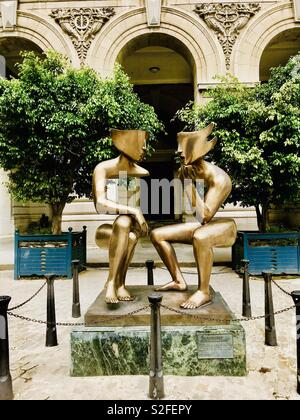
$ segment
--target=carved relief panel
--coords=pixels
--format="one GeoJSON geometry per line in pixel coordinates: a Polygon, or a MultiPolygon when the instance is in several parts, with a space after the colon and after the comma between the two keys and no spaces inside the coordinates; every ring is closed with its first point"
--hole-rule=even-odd
{"type": "Polygon", "coordinates": [[[63,31],[69,35],[77,52],[81,65],[85,64],[87,53],[96,34],[100,31],[103,26],[115,13],[114,8],[110,7],[105,7],[101,8],[84,8],[58,9],[52,10],[50,16],[59,24],[63,31]]]}
{"type": "Polygon", "coordinates": [[[231,54],[235,43],[242,28],[244,28],[249,21],[260,9],[259,3],[204,3],[196,6],[194,11],[206,22],[207,26],[215,32],[221,45],[225,55],[226,65],[228,71],[230,68],[231,54]]]}

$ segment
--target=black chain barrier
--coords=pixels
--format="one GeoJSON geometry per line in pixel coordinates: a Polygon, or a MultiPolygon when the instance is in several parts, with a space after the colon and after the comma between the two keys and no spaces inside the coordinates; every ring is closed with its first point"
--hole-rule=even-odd
{"type": "Polygon", "coordinates": [[[22,303],[14,307],[8,309],[8,311],[13,311],[18,309],[24,306],[28,303],[32,301],[45,287],[47,284],[47,280],[38,290],[34,295],[22,303]]]}
{"type": "MultiPolygon", "coordinates": [[[[162,307],[168,310],[179,314],[182,315],[201,320],[206,321],[210,320],[211,321],[220,321],[220,319],[212,318],[208,316],[198,315],[185,312],[184,311],[169,307],[165,305],[161,304],[161,308],[162,307]]],[[[263,315],[259,316],[253,316],[249,318],[235,318],[231,319],[231,322],[246,322],[264,319],[269,317],[271,315],[263,315]]],[[[289,311],[296,308],[298,306],[300,306],[300,302],[299,305],[294,305],[290,307],[274,312],[274,315],[279,315],[281,314],[289,311]]]]}
{"type": "MultiPolygon", "coordinates": [[[[31,298],[27,300],[23,303],[15,307],[8,309],[8,315],[25,321],[41,324],[47,325],[47,321],[38,320],[24,316],[15,314],[11,311],[13,311],[20,308],[24,306],[36,297],[43,289],[47,283],[46,281],[42,286],[31,298]]],[[[214,319],[210,317],[205,317],[201,315],[190,314],[190,313],[163,305],[161,306],[166,309],[182,315],[199,319],[204,320],[219,321],[219,319],[214,319]]],[[[249,317],[237,318],[232,319],[232,322],[246,322],[264,319],[268,318],[271,315],[262,315],[258,316],[253,316],[249,317]]],[[[124,317],[130,316],[140,312],[150,307],[151,306],[146,306],[137,310],[124,315],[120,315],[109,319],[112,321],[120,319],[124,317]]],[[[64,327],[75,326],[83,326],[86,324],[82,323],[61,322],[55,324],[58,326],[64,327]]],[[[276,316],[294,309],[299,305],[293,305],[286,308],[274,312],[275,317],[276,316]]],[[[291,298],[293,295],[285,290],[280,286],[272,278],[272,282],[284,293],[291,298]]],[[[188,273],[191,274],[197,274],[195,273],[188,273]]],[[[218,273],[221,274],[227,274],[225,273],[218,273]]]]}
{"type": "MultiPolygon", "coordinates": [[[[106,322],[109,322],[117,320],[131,316],[146,310],[150,308],[151,306],[152,305],[148,305],[138,309],[125,314],[116,316],[114,317],[110,317],[108,321],[106,322]]],[[[39,324],[45,325],[49,324],[47,321],[39,320],[20,315],[11,312],[7,312],[9,316],[20,319],[26,321],[39,324]]],[[[62,327],[85,326],[85,323],[60,322],[57,322],[56,325],[62,327]]],[[[103,320],[103,323],[105,323],[105,320],[103,320]]]]}
{"type": "MultiPolygon", "coordinates": [[[[220,321],[219,319],[189,313],[161,304],[161,307],[168,310],[182,315],[201,320],[220,321]]],[[[17,318],[22,320],[39,324],[47,325],[47,321],[39,320],[20,315],[8,311],[8,315],[12,317],[17,318]]],[[[121,319],[122,318],[131,316],[135,314],[143,311],[150,308],[152,306],[149,305],[136,310],[123,315],[116,316],[109,319],[109,322],[121,319]]],[[[234,318],[230,321],[235,322],[246,322],[264,319],[269,316],[264,315],[259,316],[254,316],[250,318],[234,318]]],[[[59,322],[55,324],[62,327],[79,326],[85,326],[85,324],[83,323],[59,322]]],[[[300,306],[300,302],[298,305],[294,305],[275,312],[274,311],[274,315],[279,315],[294,309],[298,306],[300,306]]]]}
{"type": "Polygon", "coordinates": [[[290,297],[293,298],[293,297],[292,293],[289,292],[284,289],[273,279],[272,278],[272,283],[276,285],[276,287],[280,290],[285,294],[290,297]]]}

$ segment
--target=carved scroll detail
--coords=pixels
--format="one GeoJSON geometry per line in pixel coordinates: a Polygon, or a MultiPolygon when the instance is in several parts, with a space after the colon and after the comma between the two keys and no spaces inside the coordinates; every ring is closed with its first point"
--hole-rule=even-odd
{"type": "Polygon", "coordinates": [[[78,54],[82,66],[85,62],[87,53],[96,34],[100,31],[103,26],[111,17],[115,15],[115,10],[111,7],[104,7],[102,8],[88,8],[56,9],[52,10],[50,16],[59,24],[63,31],[69,35],[78,54]]]}
{"type": "Polygon", "coordinates": [[[231,54],[235,43],[242,28],[244,28],[249,21],[261,8],[259,3],[206,3],[202,4],[198,4],[194,11],[206,22],[207,26],[213,30],[216,34],[225,54],[226,66],[228,71],[230,68],[231,54]]]}

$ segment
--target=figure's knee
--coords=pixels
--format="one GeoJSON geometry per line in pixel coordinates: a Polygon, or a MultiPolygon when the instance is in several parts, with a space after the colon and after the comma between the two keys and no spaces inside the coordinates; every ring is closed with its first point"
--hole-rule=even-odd
{"type": "Polygon", "coordinates": [[[131,231],[129,234],[129,239],[130,243],[134,245],[135,244],[138,242],[138,237],[135,233],[131,231]]]}
{"type": "Polygon", "coordinates": [[[132,220],[130,216],[129,216],[124,215],[120,216],[115,220],[114,227],[121,230],[126,231],[130,231],[132,224],[132,220]]]}
{"type": "Polygon", "coordinates": [[[95,240],[96,244],[99,248],[108,247],[112,232],[112,226],[108,224],[105,224],[98,227],[95,234],[95,240]]]}
{"type": "Polygon", "coordinates": [[[200,228],[196,230],[193,235],[193,245],[198,246],[205,247],[209,247],[210,245],[210,239],[208,233],[203,229],[200,228]]]}
{"type": "Polygon", "coordinates": [[[150,237],[150,238],[153,244],[155,244],[159,243],[162,239],[162,237],[159,229],[155,229],[151,232],[150,237]]]}

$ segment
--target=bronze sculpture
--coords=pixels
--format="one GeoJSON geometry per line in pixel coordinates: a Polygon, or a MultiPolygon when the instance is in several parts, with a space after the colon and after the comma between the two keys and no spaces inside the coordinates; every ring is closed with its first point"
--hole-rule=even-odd
{"type": "Polygon", "coordinates": [[[112,140],[115,146],[121,153],[117,158],[102,162],[96,166],[93,176],[93,193],[96,212],[111,211],[118,215],[113,225],[107,224],[101,225],[96,232],[96,243],[100,247],[109,245],[109,275],[105,286],[106,290],[106,303],[116,304],[120,301],[130,301],[134,299],[126,288],[125,283],[126,276],[129,265],[134,253],[135,247],[140,236],[146,236],[148,232],[148,227],[145,219],[140,209],[127,206],[112,201],[107,198],[107,187],[106,183],[108,179],[118,179],[121,173],[125,173],[129,177],[143,177],[149,175],[148,171],[136,164],[136,162],[141,161],[145,155],[147,135],[146,131],[136,130],[118,130],[112,129],[112,140]]]}
{"type": "Polygon", "coordinates": [[[207,140],[214,128],[214,123],[200,131],[192,132],[182,132],[177,134],[178,150],[182,159],[182,164],[178,174],[181,180],[190,179],[194,181],[201,178],[206,183],[207,191],[203,200],[193,183],[187,192],[189,201],[195,207],[198,220],[196,223],[185,223],[167,226],[156,229],[151,233],[151,239],[161,258],[171,274],[172,281],[157,289],[159,291],[186,291],[187,286],[180,269],[172,243],[192,244],[198,271],[198,289],[187,301],[182,303],[181,308],[192,309],[211,303],[209,286],[213,262],[213,247],[231,247],[236,240],[237,230],[234,220],[222,218],[211,220],[231,192],[232,186],[230,178],[224,171],[215,165],[204,160],[205,155],[216,145],[216,139],[207,140]]]}

